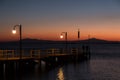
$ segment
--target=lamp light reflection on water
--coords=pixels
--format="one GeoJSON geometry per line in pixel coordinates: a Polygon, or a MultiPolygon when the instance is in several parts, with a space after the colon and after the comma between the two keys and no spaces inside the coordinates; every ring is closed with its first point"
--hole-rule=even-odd
{"type": "Polygon", "coordinates": [[[65,80],[63,70],[64,69],[60,68],[57,75],[58,76],[57,80],[65,80]]]}

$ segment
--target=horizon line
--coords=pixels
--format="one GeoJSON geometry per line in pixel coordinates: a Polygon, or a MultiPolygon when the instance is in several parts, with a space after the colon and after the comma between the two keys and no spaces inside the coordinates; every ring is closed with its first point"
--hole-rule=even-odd
{"type": "MultiPolygon", "coordinates": [[[[119,40],[110,40],[104,39],[96,38],[92,37],[94,38],[88,38],[90,39],[86,38],[88,39],[83,39],[79,40],[81,39],[75,40],[66,40],[69,41],[81,41],[94,39],[99,40],[107,41],[120,42],[119,40]]],[[[41,41],[39,40],[46,41],[66,41],[64,40],[55,40],[43,39],[31,38],[24,38],[21,40],[28,40],[26,39],[31,40],[38,40],[41,41]]],[[[4,41],[0,41],[1,42],[9,42],[20,41],[18,40],[7,40],[9,41],[6,40],[4,41]]]]}

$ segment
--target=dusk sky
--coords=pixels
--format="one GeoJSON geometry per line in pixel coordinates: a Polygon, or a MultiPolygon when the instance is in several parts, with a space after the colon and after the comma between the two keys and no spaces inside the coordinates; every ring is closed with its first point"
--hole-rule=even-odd
{"type": "Polygon", "coordinates": [[[68,40],[77,40],[77,31],[79,27],[81,34],[81,39],[87,39],[89,34],[91,38],[92,37],[108,40],[120,41],[120,1],[118,0],[0,0],[0,41],[5,41],[18,40],[19,38],[19,28],[15,28],[17,29],[17,34],[13,35],[11,31],[12,31],[14,25],[19,24],[23,25],[22,26],[22,33],[23,38],[30,38],[48,40],[61,40],[59,36],[60,36],[61,32],[68,32],[68,40]]]}

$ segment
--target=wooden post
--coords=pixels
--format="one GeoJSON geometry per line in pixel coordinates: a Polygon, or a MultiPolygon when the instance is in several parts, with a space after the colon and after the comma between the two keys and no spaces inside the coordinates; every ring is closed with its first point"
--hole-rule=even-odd
{"type": "Polygon", "coordinates": [[[38,49],[39,53],[38,51],[39,58],[40,60],[40,55],[41,51],[39,50],[38,49]]]}

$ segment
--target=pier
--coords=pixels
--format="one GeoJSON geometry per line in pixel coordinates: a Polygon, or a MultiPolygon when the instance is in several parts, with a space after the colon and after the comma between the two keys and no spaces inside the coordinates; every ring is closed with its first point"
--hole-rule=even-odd
{"type": "Polygon", "coordinates": [[[24,50],[23,48],[22,52],[21,50],[22,54],[19,54],[20,51],[19,50],[9,49],[1,49],[0,52],[0,63],[2,67],[5,65],[13,65],[17,66],[15,65],[19,66],[19,64],[26,65],[30,64],[30,66],[36,63],[42,64],[41,63],[41,61],[43,61],[47,64],[45,65],[53,65],[62,63],[74,61],[79,60],[85,60],[90,59],[90,51],[88,47],[84,47],[84,49],[75,48],[67,49],[69,50],[61,49],[52,48],[50,49],[26,49],[24,50]],[[19,56],[22,55],[21,57],[19,56]]]}

